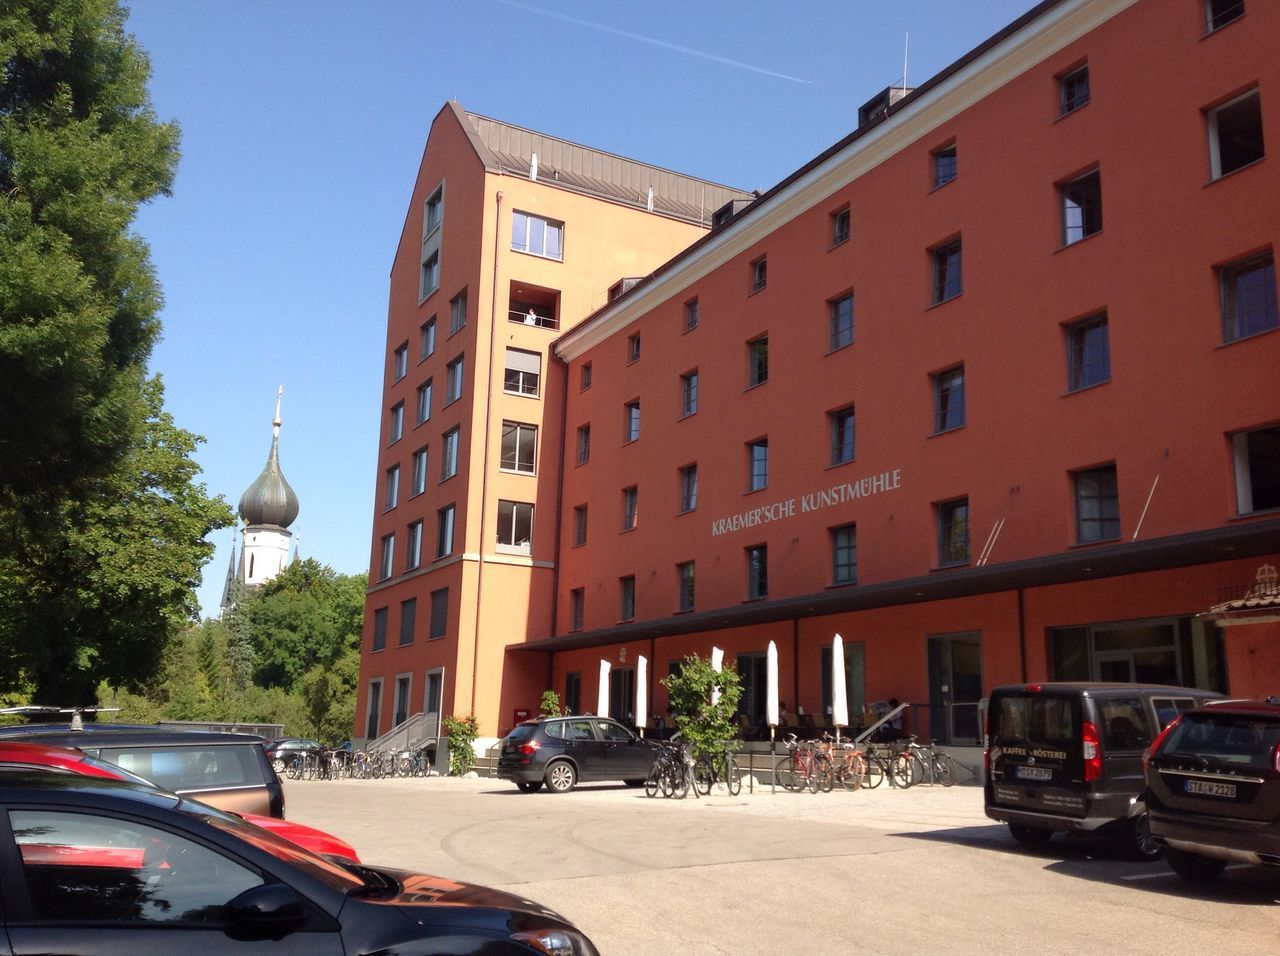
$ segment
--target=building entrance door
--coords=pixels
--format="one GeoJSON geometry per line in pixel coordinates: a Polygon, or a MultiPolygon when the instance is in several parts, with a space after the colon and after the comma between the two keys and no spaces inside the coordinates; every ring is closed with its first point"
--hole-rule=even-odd
{"type": "Polygon", "coordinates": [[[916,727],[915,732],[943,743],[973,745],[982,741],[978,711],[983,689],[981,641],[980,633],[932,636],[928,638],[930,702],[928,728],[916,727]]]}
{"type": "Polygon", "coordinates": [[[619,669],[615,668],[610,671],[610,680],[609,712],[608,716],[627,726],[632,725],[635,702],[635,669],[619,669]]]}
{"type": "Polygon", "coordinates": [[[1132,652],[1097,654],[1095,661],[1099,679],[1108,682],[1120,682],[1129,683],[1134,681],[1134,665],[1132,652]]]}

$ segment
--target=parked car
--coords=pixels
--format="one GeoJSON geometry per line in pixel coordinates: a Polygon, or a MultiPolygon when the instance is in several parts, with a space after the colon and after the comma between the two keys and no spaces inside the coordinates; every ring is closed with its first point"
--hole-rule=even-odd
{"type": "Polygon", "coordinates": [[[6,740],[20,740],[80,748],[91,755],[118,765],[169,791],[192,797],[223,810],[284,818],[285,801],[283,788],[263,749],[263,739],[257,735],[86,724],[86,730],[54,730],[38,725],[28,725],[24,732],[11,729],[1,736],[6,740]]]}
{"type": "MultiPolygon", "coordinates": [[[[151,782],[116,765],[88,755],[78,748],[0,739],[0,770],[38,770],[78,774],[88,776],[127,781],[154,788],[151,782]]],[[[343,858],[358,863],[359,857],[352,846],[339,838],[320,830],[283,819],[246,813],[240,815],[246,821],[273,832],[319,855],[343,858]]]]}
{"type": "Polygon", "coordinates": [[[373,952],[599,956],[590,940],[556,912],[508,893],[438,877],[364,865],[334,863],[213,808],[139,785],[68,774],[0,773],[0,868],[6,882],[1,933],[15,952],[123,954],[181,952],[186,956],[244,952],[315,956],[373,952]]]}
{"type": "Polygon", "coordinates": [[[1118,683],[1042,683],[997,687],[990,696],[986,745],[984,799],[986,816],[1008,824],[1012,837],[1026,845],[1044,844],[1056,833],[1112,835],[1139,858],[1153,859],[1162,849],[1150,836],[1145,809],[1140,799],[1143,790],[1142,755],[1145,748],[1177,716],[1221,695],[1208,691],[1182,687],[1118,683]]]}
{"type": "Polygon", "coordinates": [[[288,737],[267,741],[264,745],[264,749],[277,775],[284,773],[291,758],[296,759],[304,754],[319,753],[325,748],[317,741],[305,738],[288,737]]]}
{"type": "Polygon", "coordinates": [[[1280,867],[1280,696],[1261,700],[1215,702],[1185,714],[1158,737],[1145,756],[1146,799],[1152,836],[1166,847],[1166,859],[1173,870],[1190,881],[1215,879],[1231,861],[1280,867]]]}
{"type": "Polygon", "coordinates": [[[569,716],[549,718],[542,717],[518,724],[502,741],[497,773],[499,777],[514,781],[524,792],[536,792],[545,784],[554,793],[567,793],[580,781],[620,780],[631,786],[642,786],[656,758],[656,745],[637,736],[620,723],[607,717],[569,716]]]}

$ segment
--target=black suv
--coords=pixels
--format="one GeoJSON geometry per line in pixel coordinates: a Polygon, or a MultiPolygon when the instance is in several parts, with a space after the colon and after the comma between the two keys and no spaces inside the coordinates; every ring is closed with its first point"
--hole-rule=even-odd
{"type": "Polygon", "coordinates": [[[526,721],[516,726],[502,741],[497,773],[499,777],[514,781],[524,792],[536,792],[545,782],[550,792],[567,793],[580,781],[621,780],[630,786],[642,785],[653,765],[657,752],[656,745],[635,735],[626,727],[610,718],[587,716],[566,716],[526,721]]]}
{"type": "Polygon", "coordinates": [[[1174,871],[1188,880],[1202,881],[1217,877],[1231,860],[1280,867],[1280,696],[1261,700],[1216,702],[1186,713],[1157,738],[1144,757],[1151,835],[1166,847],[1166,858],[1174,871]]]}

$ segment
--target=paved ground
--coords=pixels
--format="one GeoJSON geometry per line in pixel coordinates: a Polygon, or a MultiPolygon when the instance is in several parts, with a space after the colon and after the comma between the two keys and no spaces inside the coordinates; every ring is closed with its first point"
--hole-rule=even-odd
{"type": "Polygon", "coordinates": [[[289,817],[348,838],[366,860],[498,886],[550,905],[575,922],[610,956],[664,954],[882,953],[886,954],[1021,953],[1160,954],[1266,953],[1280,950],[1280,874],[1235,867],[1210,889],[1190,889],[1164,865],[1129,862],[1105,843],[1056,840],[1043,849],[1025,850],[984,816],[978,787],[925,787],[811,795],[769,791],[679,801],[645,798],[643,791],[610,785],[586,786],[568,795],[524,794],[500,780],[427,779],[285,783],[289,817]]]}

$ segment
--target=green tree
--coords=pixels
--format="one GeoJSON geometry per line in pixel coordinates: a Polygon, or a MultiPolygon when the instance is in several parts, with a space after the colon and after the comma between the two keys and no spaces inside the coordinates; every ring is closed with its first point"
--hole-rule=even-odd
{"type": "Polygon", "coordinates": [[[544,716],[559,716],[561,713],[561,703],[559,695],[553,690],[548,689],[541,695],[539,713],[544,716]]]}
{"type": "Polygon", "coordinates": [[[678,671],[663,679],[662,683],[667,687],[675,721],[684,740],[691,745],[696,755],[712,755],[723,752],[725,742],[734,740],[735,732],[734,719],[741,693],[739,676],[733,668],[725,668],[718,672],[713,669],[709,658],[692,655],[684,658],[678,671]],[[713,691],[719,689],[719,698],[713,704],[713,691]]]}

